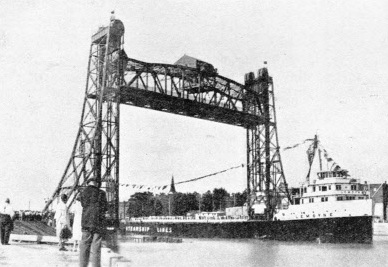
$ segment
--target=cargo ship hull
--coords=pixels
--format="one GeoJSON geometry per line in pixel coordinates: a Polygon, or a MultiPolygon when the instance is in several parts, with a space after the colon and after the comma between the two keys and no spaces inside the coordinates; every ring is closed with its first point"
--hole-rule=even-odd
{"type": "Polygon", "coordinates": [[[125,230],[126,234],[139,234],[155,236],[165,236],[189,238],[257,238],[284,241],[310,241],[336,243],[372,243],[373,237],[373,225],[371,216],[358,216],[354,217],[328,218],[276,221],[265,221],[255,220],[232,222],[151,222],[128,222],[125,226],[125,230]]]}

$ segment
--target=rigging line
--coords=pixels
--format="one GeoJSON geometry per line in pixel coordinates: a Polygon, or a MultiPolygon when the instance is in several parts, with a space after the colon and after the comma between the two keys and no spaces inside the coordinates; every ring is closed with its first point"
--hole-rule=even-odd
{"type": "Polygon", "coordinates": [[[180,184],[191,182],[206,178],[212,176],[222,173],[223,173],[230,170],[239,168],[244,167],[244,164],[243,164],[233,167],[217,172],[203,176],[187,180],[175,183],[175,185],[180,184]]]}
{"type": "Polygon", "coordinates": [[[295,144],[291,146],[286,147],[282,149],[284,151],[295,148],[299,146],[304,144],[309,141],[314,141],[314,139],[305,139],[305,140],[299,143],[295,144]]]}
{"type": "MultiPolygon", "coordinates": [[[[180,182],[174,183],[175,185],[180,184],[191,182],[206,178],[211,176],[218,175],[218,174],[226,172],[233,169],[242,168],[246,165],[242,164],[237,166],[236,166],[228,168],[228,169],[223,170],[213,173],[199,177],[190,179],[189,180],[185,180],[180,182]]],[[[155,187],[155,186],[140,185],[140,184],[137,186],[141,186],[145,188],[150,187],[155,187]]],[[[113,183],[121,185],[121,186],[126,185],[136,185],[134,184],[120,184],[116,182],[113,182],[113,183]]],[[[157,187],[161,187],[170,186],[170,184],[165,185],[157,186],[157,187]]],[[[78,186],[81,187],[83,186],[78,186]]]]}

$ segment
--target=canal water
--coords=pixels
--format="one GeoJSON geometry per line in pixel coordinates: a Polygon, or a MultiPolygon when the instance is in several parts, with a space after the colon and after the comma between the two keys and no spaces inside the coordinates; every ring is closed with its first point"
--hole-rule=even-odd
{"type": "Polygon", "coordinates": [[[300,267],[309,266],[337,266],[341,267],[348,266],[372,266],[381,267],[388,266],[388,237],[374,236],[374,244],[328,244],[269,241],[246,239],[183,239],[183,243],[144,243],[120,242],[120,254],[131,260],[133,266],[221,266],[219,267],[232,266],[242,267],[249,266],[263,266],[267,267],[278,266],[296,266],[300,267]]]}

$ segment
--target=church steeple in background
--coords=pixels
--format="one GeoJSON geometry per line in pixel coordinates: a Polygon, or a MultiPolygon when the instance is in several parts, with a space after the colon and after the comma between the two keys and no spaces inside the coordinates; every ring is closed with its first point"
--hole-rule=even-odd
{"type": "Polygon", "coordinates": [[[174,181],[174,177],[172,176],[170,189],[169,194],[175,194],[176,192],[174,181]]]}

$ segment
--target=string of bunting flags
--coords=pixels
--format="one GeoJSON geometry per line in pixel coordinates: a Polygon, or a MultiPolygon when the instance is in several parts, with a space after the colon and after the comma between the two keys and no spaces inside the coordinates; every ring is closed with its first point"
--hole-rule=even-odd
{"type": "MultiPolygon", "coordinates": [[[[170,189],[170,185],[161,185],[157,186],[153,185],[135,184],[129,184],[119,183],[119,186],[125,187],[129,187],[127,188],[130,189],[138,191],[145,191],[158,192],[170,189]]],[[[223,173],[233,169],[242,168],[244,167],[244,163],[240,165],[236,166],[223,170],[213,173],[209,174],[199,177],[186,180],[180,182],[176,182],[175,185],[180,184],[197,181],[205,178],[217,175],[221,173],[223,173]]]]}
{"type": "Polygon", "coordinates": [[[130,187],[128,188],[137,191],[151,191],[153,192],[158,191],[162,191],[168,189],[169,189],[169,187],[168,185],[158,186],[145,185],[137,184],[118,184],[121,186],[126,187],[130,187]]]}
{"type": "MultiPolygon", "coordinates": [[[[314,153],[318,145],[318,149],[322,151],[323,151],[323,155],[326,160],[329,164],[332,164],[330,169],[341,169],[341,168],[328,154],[328,153],[324,147],[318,142],[317,143],[313,142],[309,147],[307,151],[308,159],[310,166],[314,157],[314,153]]],[[[312,139],[308,138],[310,139],[306,139],[300,143],[290,146],[283,148],[283,152],[284,151],[295,148],[304,144],[307,142],[310,142],[315,140],[316,139],[312,139]]]]}
{"type": "Polygon", "coordinates": [[[296,144],[292,146],[290,146],[283,148],[283,151],[295,148],[306,143],[307,142],[314,141],[314,139],[305,139],[303,142],[296,144]]]}
{"type": "Polygon", "coordinates": [[[341,169],[341,167],[329,156],[327,151],[320,145],[320,149],[322,149],[323,153],[324,156],[328,163],[331,163],[332,165],[330,169],[332,170],[335,169],[341,169]]]}

